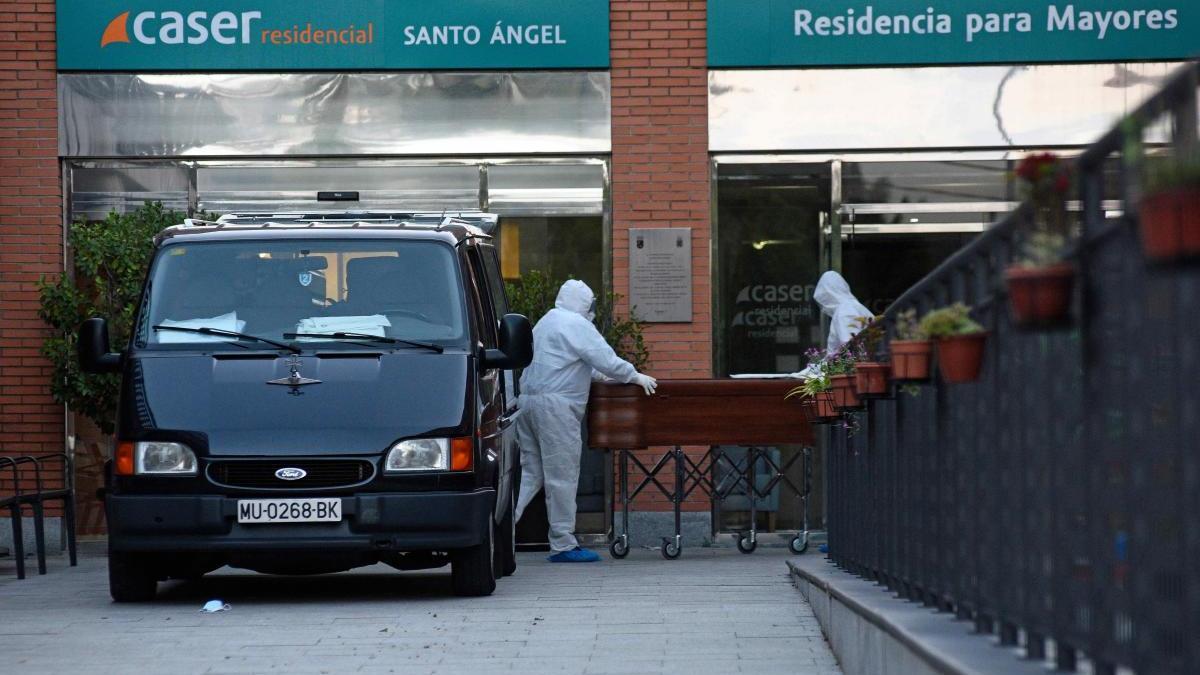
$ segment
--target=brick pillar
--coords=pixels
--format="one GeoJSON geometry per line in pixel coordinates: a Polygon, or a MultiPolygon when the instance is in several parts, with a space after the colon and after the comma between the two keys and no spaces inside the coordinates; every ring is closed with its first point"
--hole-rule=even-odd
{"type": "Polygon", "coordinates": [[[51,367],[38,353],[48,329],[38,316],[37,281],[44,275],[52,278],[62,273],[61,185],[57,155],[57,116],[55,54],[55,3],[0,2],[0,97],[0,455],[63,451],[63,407],[54,402],[50,393],[51,367]]]}
{"type": "MultiPolygon", "coordinates": [[[[658,0],[635,2],[615,0],[611,4],[612,191],[613,207],[613,280],[615,292],[628,296],[629,228],[688,227],[692,229],[693,318],[690,324],[651,324],[646,331],[651,360],[648,372],[658,378],[711,378],[712,322],[709,254],[711,226],[710,219],[707,119],[706,3],[701,0],[658,0]]],[[[649,491],[636,504],[641,511],[661,511],[670,508],[670,503],[649,491]]],[[[708,501],[698,496],[684,508],[691,511],[707,511],[708,501]]],[[[658,455],[665,449],[656,449],[647,454],[658,455]]]]}

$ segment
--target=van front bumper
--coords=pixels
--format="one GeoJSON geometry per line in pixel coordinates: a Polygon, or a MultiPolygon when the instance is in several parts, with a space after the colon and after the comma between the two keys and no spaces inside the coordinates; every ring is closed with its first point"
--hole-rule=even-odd
{"type": "Polygon", "coordinates": [[[120,551],[195,551],[218,552],[315,549],[327,551],[446,551],[480,545],[497,494],[492,488],[470,492],[374,493],[342,497],[342,521],[334,523],[267,523],[241,524],[237,522],[238,498],[215,495],[176,495],[108,494],[106,498],[110,549],[120,551]]]}

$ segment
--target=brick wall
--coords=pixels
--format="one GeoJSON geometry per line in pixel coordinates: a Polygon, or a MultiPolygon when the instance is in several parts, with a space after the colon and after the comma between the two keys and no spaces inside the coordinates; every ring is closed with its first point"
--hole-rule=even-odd
{"type": "MultiPolygon", "coordinates": [[[[710,226],[707,127],[706,2],[657,0],[637,2],[616,0],[610,3],[611,43],[613,248],[613,280],[615,292],[628,296],[629,228],[692,227],[693,321],[689,324],[651,324],[646,332],[652,360],[648,372],[658,378],[706,378],[712,376],[711,353],[710,226]]],[[[656,494],[637,501],[640,509],[664,509],[669,505],[656,494]]],[[[706,502],[686,505],[693,510],[707,510],[706,502]]]]}
{"type": "Polygon", "coordinates": [[[0,2],[0,454],[22,454],[63,450],[63,408],[50,398],[50,366],[38,353],[46,328],[37,315],[38,303],[36,283],[43,274],[52,277],[62,273],[61,197],[57,145],[54,2],[0,2]]]}

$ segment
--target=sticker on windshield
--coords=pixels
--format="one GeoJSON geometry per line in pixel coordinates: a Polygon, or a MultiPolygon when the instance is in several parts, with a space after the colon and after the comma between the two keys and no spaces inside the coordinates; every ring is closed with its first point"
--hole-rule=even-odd
{"type": "Polygon", "coordinates": [[[301,286],[306,287],[310,286],[313,280],[313,274],[310,272],[302,272],[298,274],[298,279],[301,286]]]}

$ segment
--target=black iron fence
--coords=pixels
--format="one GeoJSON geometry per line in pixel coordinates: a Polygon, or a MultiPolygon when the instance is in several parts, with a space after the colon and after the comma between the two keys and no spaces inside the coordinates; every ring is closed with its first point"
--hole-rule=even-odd
{"type": "Polygon", "coordinates": [[[957,615],[1035,659],[1051,657],[1060,670],[1073,671],[1086,659],[1099,674],[1130,668],[1139,673],[1200,673],[1200,264],[1150,265],[1144,258],[1137,228],[1146,156],[1196,153],[1198,66],[1192,63],[1167,83],[1162,91],[1080,156],[1074,166],[1078,185],[1078,239],[1070,254],[1077,271],[1070,323],[1055,330],[1020,330],[1011,322],[1003,278],[1027,229],[1028,204],[987,231],[903,295],[887,314],[914,307],[921,313],[959,300],[973,307],[973,315],[989,332],[981,379],[973,384],[944,384],[938,378],[869,403],[854,434],[838,428],[831,432],[828,473],[830,558],[843,569],[881,583],[902,596],[957,615]]]}

